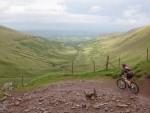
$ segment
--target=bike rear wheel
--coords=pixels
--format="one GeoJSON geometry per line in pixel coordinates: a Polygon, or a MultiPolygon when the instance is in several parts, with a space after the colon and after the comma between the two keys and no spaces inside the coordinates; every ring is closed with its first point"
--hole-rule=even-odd
{"type": "Polygon", "coordinates": [[[126,87],[126,82],[122,79],[118,79],[117,82],[117,87],[121,89],[125,89],[126,87]]]}
{"type": "Polygon", "coordinates": [[[131,92],[135,94],[138,94],[139,93],[139,89],[138,85],[134,82],[131,82],[130,89],[131,92]]]}

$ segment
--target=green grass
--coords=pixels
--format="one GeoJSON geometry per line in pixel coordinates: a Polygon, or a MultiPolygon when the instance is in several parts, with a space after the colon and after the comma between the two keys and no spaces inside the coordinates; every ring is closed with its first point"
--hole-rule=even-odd
{"type": "Polygon", "coordinates": [[[145,62],[141,62],[136,65],[135,65],[134,69],[137,76],[138,77],[147,76],[145,77],[150,77],[150,61],[143,61],[145,62]]]}
{"type": "MultiPolygon", "coordinates": [[[[78,80],[87,79],[93,79],[98,77],[99,78],[106,76],[114,78],[118,78],[121,72],[121,70],[117,68],[113,68],[106,70],[107,69],[97,71],[95,72],[81,72],[70,74],[72,73],[64,73],[60,72],[48,73],[44,75],[38,77],[25,83],[24,87],[23,88],[20,84],[17,88],[18,91],[18,89],[21,90],[30,90],[35,88],[40,87],[44,85],[49,85],[47,84],[55,83],[60,81],[69,80],[73,80],[80,79],[78,80]]],[[[145,74],[147,74],[150,78],[150,61],[146,62],[142,62],[136,65],[135,65],[133,69],[135,73],[135,77],[139,78],[140,77],[144,75],[145,74]]]]}
{"type": "Polygon", "coordinates": [[[90,72],[76,73],[73,74],[69,73],[49,73],[38,77],[25,83],[23,88],[20,84],[16,89],[19,90],[30,90],[35,88],[40,87],[44,85],[44,86],[49,84],[54,83],[61,81],[68,80],[80,80],[85,79],[98,78],[96,77],[100,78],[105,76],[109,76],[115,78],[120,74],[120,71],[119,71],[115,69],[111,69],[107,71],[105,70],[98,71],[94,72],[90,72]]]}

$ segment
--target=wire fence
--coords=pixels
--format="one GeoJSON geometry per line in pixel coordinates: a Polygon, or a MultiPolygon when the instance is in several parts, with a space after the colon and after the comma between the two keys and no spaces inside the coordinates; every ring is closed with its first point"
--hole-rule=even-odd
{"type": "MultiPolygon", "coordinates": [[[[121,64],[127,61],[128,61],[127,63],[131,64],[130,63],[130,59],[129,62],[124,56],[123,58],[119,56],[115,56],[107,55],[101,53],[101,59],[95,58],[93,58],[87,61],[87,60],[83,58],[84,59],[74,59],[70,61],[70,63],[63,65],[59,66],[61,67],[63,71],[61,72],[65,73],[69,73],[72,74],[84,72],[96,72],[100,70],[106,70],[106,71],[110,69],[119,69],[121,68],[121,64]],[[84,62],[81,61],[84,60],[84,62]],[[104,60],[101,60],[102,59],[104,60]]],[[[23,87],[32,80],[36,78],[37,76],[34,77],[26,76],[26,74],[21,73],[17,75],[17,78],[15,75],[9,76],[0,76],[0,87],[1,87],[6,83],[12,83],[15,88],[19,86],[19,87],[23,87]]],[[[135,59],[140,61],[140,57],[141,57],[141,59],[145,58],[145,61],[149,61],[149,50],[150,49],[146,48],[146,52],[142,52],[146,54],[143,54],[139,57],[138,55],[140,54],[138,51],[133,53],[133,54],[137,54],[137,58],[139,59],[135,59]]],[[[127,57],[129,58],[133,61],[135,58],[132,59],[132,55],[128,56],[127,57]]]]}
{"type": "Polygon", "coordinates": [[[144,51],[140,52],[138,50],[133,52],[133,53],[130,54],[117,56],[113,55],[112,56],[110,55],[101,54],[101,59],[98,60],[98,58],[94,59],[91,59],[88,63],[84,63],[86,62],[86,60],[83,64],[82,61],[80,61],[72,60],[70,63],[70,68],[69,66],[67,67],[68,71],[72,72],[72,74],[78,72],[86,71],[87,72],[95,72],[99,70],[106,70],[106,71],[110,69],[119,69],[121,68],[121,64],[126,63],[130,65],[130,66],[134,66],[136,64],[141,62],[142,61],[149,61],[149,50],[147,47],[144,53],[144,51]]]}

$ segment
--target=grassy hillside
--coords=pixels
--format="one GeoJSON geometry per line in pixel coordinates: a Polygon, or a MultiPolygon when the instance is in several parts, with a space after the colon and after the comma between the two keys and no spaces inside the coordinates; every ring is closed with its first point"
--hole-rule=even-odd
{"type": "Polygon", "coordinates": [[[68,46],[64,46],[64,44],[56,41],[51,41],[38,37],[36,37],[20,32],[4,27],[0,26],[0,75],[1,79],[0,82],[2,81],[3,77],[17,77],[22,75],[20,74],[24,74],[27,78],[27,75],[29,78],[37,76],[48,72],[57,71],[61,71],[64,69],[65,65],[69,65],[68,64],[69,59],[71,62],[73,56],[75,55],[77,51],[72,47],[68,46]]]}
{"type": "Polygon", "coordinates": [[[134,70],[137,76],[137,77],[141,77],[141,79],[144,75],[145,76],[149,78],[150,78],[150,60],[148,61],[144,61],[139,63],[134,66],[134,70]]]}
{"type": "Polygon", "coordinates": [[[146,49],[149,48],[150,48],[150,26],[145,26],[147,27],[143,27],[129,31],[125,33],[118,33],[110,34],[103,36],[99,37],[95,40],[92,40],[79,45],[80,49],[79,54],[75,61],[79,68],[78,67],[77,71],[86,70],[91,71],[92,69],[92,62],[95,61],[97,69],[98,70],[105,68],[106,60],[106,59],[109,54],[111,64],[110,65],[111,68],[117,67],[118,69],[119,65],[119,58],[121,59],[121,63],[126,63],[130,65],[133,67],[137,64],[141,62],[146,60],[146,49]]]}
{"type": "MultiPolygon", "coordinates": [[[[43,39],[44,38],[33,36],[4,27],[0,27],[0,54],[1,52],[0,59],[0,78],[1,76],[0,83],[8,81],[21,81],[21,75],[23,74],[25,78],[23,79],[26,81],[31,80],[35,81],[39,78],[41,79],[43,75],[47,74],[51,76],[60,75],[66,75],[67,71],[71,73],[71,65],[72,59],[74,64],[74,75],[84,76],[89,75],[94,75],[93,70],[94,72],[94,64],[95,62],[96,75],[113,75],[119,72],[119,71],[115,69],[119,69],[119,58],[121,59],[121,63],[125,63],[129,64],[133,68],[134,68],[136,73],[140,76],[145,73],[145,74],[150,75],[149,66],[149,62],[146,62],[146,49],[150,47],[150,26],[144,27],[132,30],[125,33],[115,33],[97,37],[96,39],[92,39],[85,42],[73,44],[67,44],[70,42],[64,43],[59,41],[43,39]],[[109,71],[107,72],[105,71],[106,59],[108,55],[110,58],[109,71]]],[[[47,77],[50,78],[52,77],[47,77]]]]}

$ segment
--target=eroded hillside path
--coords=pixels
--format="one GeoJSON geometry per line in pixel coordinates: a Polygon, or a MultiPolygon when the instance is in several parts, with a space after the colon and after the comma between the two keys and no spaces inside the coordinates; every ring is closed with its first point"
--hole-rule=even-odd
{"type": "Polygon", "coordinates": [[[117,88],[115,82],[116,81],[109,78],[99,78],[101,79],[84,80],[60,81],[62,82],[52,84],[43,88],[35,89],[34,91],[18,93],[13,93],[11,97],[0,103],[1,110],[0,113],[150,113],[150,98],[145,96],[141,93],[139,95],[135,95],[131,94],[129,90],[127,89],[123,91],[117,88]],[[96,89],[98,97],[95,99],[90,100],[85,98],[84,90],[87,92],[92,92],[94,88],[96,89]]]}

